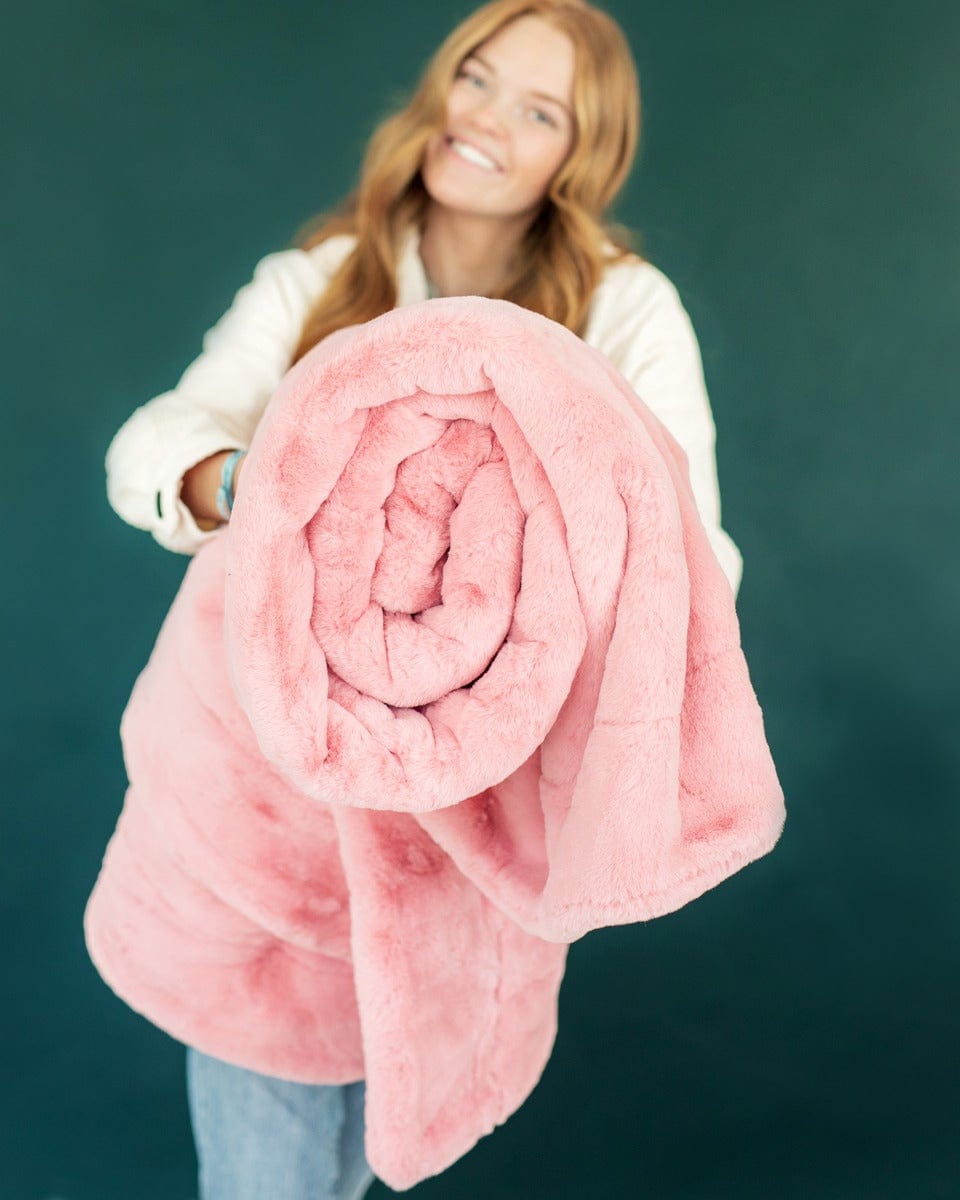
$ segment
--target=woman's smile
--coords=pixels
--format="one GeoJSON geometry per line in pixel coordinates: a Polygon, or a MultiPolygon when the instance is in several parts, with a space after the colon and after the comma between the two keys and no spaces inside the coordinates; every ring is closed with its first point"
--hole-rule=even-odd
{"type": "Polygon", "coordinates": [[[445,141],[446,148],[457,160],[476,169],[484,171],[489,174],[496,173],[503,173],[502,168],[488,156],[470,143],[454,138],[447,137],[445,141]]]}

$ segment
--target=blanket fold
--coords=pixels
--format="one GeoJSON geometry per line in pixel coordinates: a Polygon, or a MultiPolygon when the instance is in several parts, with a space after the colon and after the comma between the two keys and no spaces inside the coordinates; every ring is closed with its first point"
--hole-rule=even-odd
{"type": "Polygon", "coordinates": [[[164,1030],[212,1055],[285,1078],[334,1083],[366,1077],[366,1152],[375,1174],[399,1191],[443,1170],[524,1103],[550,1057],[567,945],[592,929],[650,919],[681,907],[773,847],[784,823],[784,803],[740,641],[733,595],[697,514],[682,449],[606,358],[562,326],[505,301],[462,296],[416,304],[330,335],[285,376],[256,430],[230,524],[195,555],[122,717],[121,734],[130,786],[84,919],[89,952],[110,987],[164,1030]]]}

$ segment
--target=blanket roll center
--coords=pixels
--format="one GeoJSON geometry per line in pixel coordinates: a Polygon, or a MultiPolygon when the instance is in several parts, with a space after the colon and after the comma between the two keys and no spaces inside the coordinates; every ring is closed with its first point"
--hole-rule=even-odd
{"type": "Polygon", "coordinates": [[[371,409],[352,457],[306,529],[311,556],[317,568],[311,626],[331,672],[362,693],[396,706],[417,707],[479,678],[499,653],[509,632],[521,579],[525,514],[512,481],[509,461],[491,425],[484,419],[492,399],[488,396],[438,397],[419,394],[371,409]]]}

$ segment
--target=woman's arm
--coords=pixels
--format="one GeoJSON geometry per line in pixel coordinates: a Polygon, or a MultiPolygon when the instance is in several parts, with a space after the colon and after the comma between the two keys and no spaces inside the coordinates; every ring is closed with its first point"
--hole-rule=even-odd
{"type": "MultiPolygon", "coordinates": [[[[208,457],[188,470],[184,475],[180,496],[192,514],[199,528],[204,531],[216,529],[223,520],[218,508],[216,500],[221,481],[223,464],[230,456],[233,450],[224,450],[208,457]]],[[[238,493],[239,481],[246,455],[238,459],[234,468],[232,490],[235,498],[238,493]]]]}
{"type": "Polygon", "coordinates": [[[220,466],[228,451],[248,448],[266,404],[290,365],[306,316],[341,259],[348,252],[352,239],[339,236],[310,251],[287,250],[268,255],[258,263],[251,281],[240,289],[229,309],[202,339],[202,353],[190,364],[174,389],[158,395],[135,411],[113,437],[106,454],[107,496],[112,507],[128,523],[149,531],[164,548],[190,555],[214,535],[220,521],[215,502],[220,466]]]}
{"type": "Polygon", "coordinates": [[[687,455],[691,488],[712,547],[736,597],[742,580],[743,560],[739,548],[721,525],[721,506],[716,457],[716,428],[705,384],[699,345],[690,319],[671,280],[650,264],[623,266],[597,291],[586,338],[601,349],[630,383],[634,392],[665,425],[687,455]]]}

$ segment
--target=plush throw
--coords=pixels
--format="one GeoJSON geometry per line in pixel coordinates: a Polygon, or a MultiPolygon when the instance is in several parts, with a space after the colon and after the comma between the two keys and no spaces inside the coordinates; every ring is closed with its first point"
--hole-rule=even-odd
{"type": "Polygon", "coordinates": [[[90,956],[115,993],[169,1034],[216,1057],[286,1079],[327,1084],[366,1079],[366,1152],[373,1171],[397,1192],[442,1171],[517,1110],[539,1081],[556,1036],[558,996],[568,945],[593,929],[653,919],[694,899],[773,847],[784,823],[783,798],[740,642],[734,599],[696,510],[682,449],[607,359],[559,324],[505,301],[463,296],[424,301],[330,335],[284,376],[255,433],[230,524],[194,556],[120,721],[129,790],[83,920],[90,956]]]}

